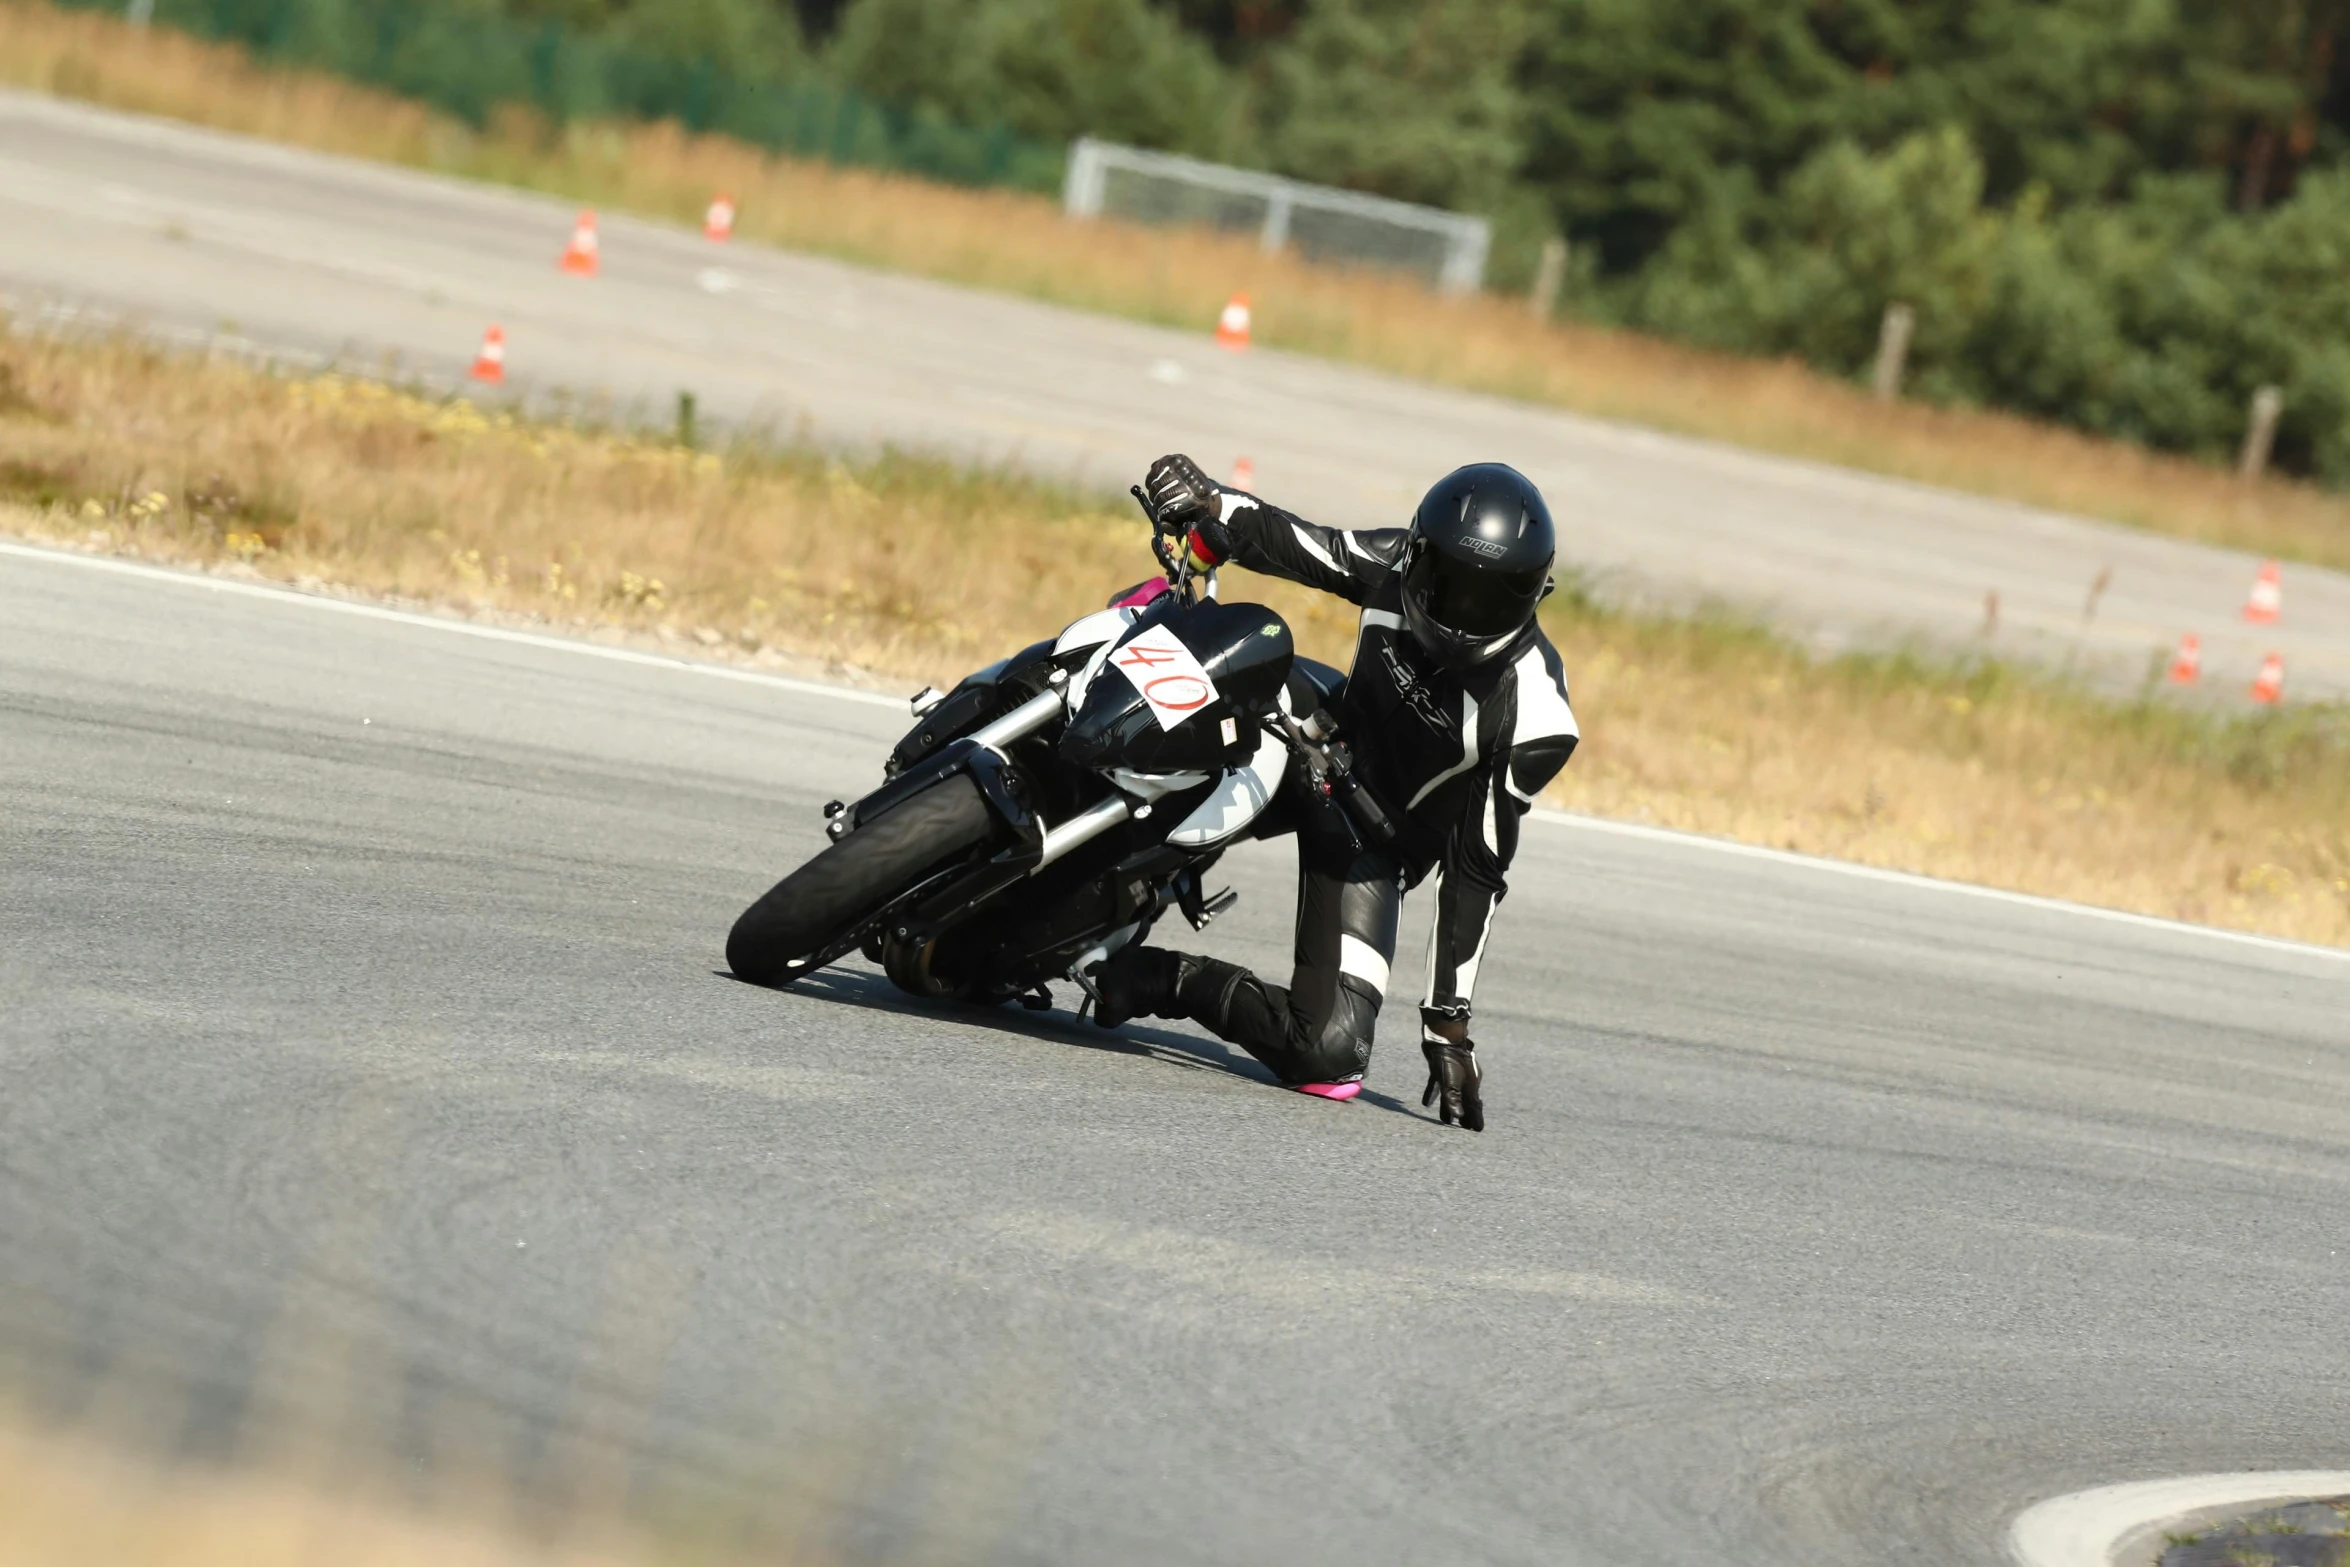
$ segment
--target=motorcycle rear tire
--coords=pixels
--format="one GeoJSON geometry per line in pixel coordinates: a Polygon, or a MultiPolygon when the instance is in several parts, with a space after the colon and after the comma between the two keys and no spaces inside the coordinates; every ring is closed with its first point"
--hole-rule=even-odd
{"type": "Polygon", "coordinates": [[[816,953],[871,916],[923,876],[994,835],[996,819],[972,779],[959,773],[937,783],[831,845],[778,883],[738,917],[727,942],[727,959],[735,976],[761,985],[780,985],[800,976],[791,966],[816,953]]]}

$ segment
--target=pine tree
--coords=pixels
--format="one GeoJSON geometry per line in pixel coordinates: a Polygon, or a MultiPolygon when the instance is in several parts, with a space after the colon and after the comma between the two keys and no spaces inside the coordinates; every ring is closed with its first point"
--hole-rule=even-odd
{"type": "Polygon", "coordinates": [[[1269,55],[1265,118],[1273,163],[1303,177],[1432,204],[1491,210],[1522,162],[1523,105],[1514,80],[1533,18],[1531,7],[1516,0],[1316,0],[1292,36],[1269,55]]]}
{"type": "Polygon", "coordinates": [[[1083,134],[1213,155],[1233,150],[1236,103],[1229,80],[1205,42],[1183,32],[1170,14],[1142,0],[852,0],[842,12],[828,59],[841,78],[886,103],[928,108],[970,124],[1002,124],[1037,140],[1064,140],[1083,134]]]}

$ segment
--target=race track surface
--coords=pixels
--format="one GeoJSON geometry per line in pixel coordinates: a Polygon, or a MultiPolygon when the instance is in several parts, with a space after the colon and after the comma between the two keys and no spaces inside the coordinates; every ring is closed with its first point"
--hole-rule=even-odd
{"type": "MultiPolygon", "coordinates": [[[[2322,953],[1906,886],[1684,842],[1532,824],[1481,989],[1492,1129],[1479,1138],[1432,1124],[1403,1006],[1353,1106],[1300,1098],[1187,1025],[1103,1033],[1069,1015],[914,1007],[858,962],[790,994],[725,978],[722,937],[736,911],[819,841],[819,804],[872,781],[898,712],[778,683],[479,637],[15,550],[0,561],[0,1364],[40,1407],[200,1453],[230,1446],[249,1406],[319,1414],[335,1451],[384,1451],[428,1474],[457,1463],[436,1432],[488,1429],[472,1459],[578,1504],[618,1487],[764,1513],[801,1546],[856,1562],[1990,1564],[2018,1508],[2087,1484],[2246,1468],[2345,1467],[2350,1303],[2350,962],[2322,953]]],[[[1205,945],[1278,964],[1291,897],[1277,844],[1232,865],[1244,901],[1205,945]]]]}
{"type": "Polygon", "coordinates": [[[1463,461],[1501,458],[1535,476],[1566,521],[1567,554],[1609,590],[1685,602],[1711,596],[1754,609],[1830,644],[1921,636],[1943,644],[2070,661],[2129,685],[2186,630],[2203,636],[2208,691],[2237,703],[2265,652],[2282,652],[2292,695],[2350,692],[2350,575],[2289,566],[2283,627],[2251,629],[2238,619],[2257,564],[2251,556],[1440,388],[1291,354],[1220,352],[1206,334],[1173,332],[745,244],[711,246],[698,233],[605,214],[602,277],[586,282],[557,272],[573,209],[551,201],[0,91],[0,296],[34,319],[91,308],[162,330],[230,338],[372,366],[394,353],[409,374],[457,385],[489,322],[503,323],[517,392],[602,394],[665,422],[679,389],[694,390],[704,414],[861,446],[887,442],[1005,461],[1122,491],[1159,452],[1187,448],[1218,474],[1246,454],[1264,494],[1341,526],[1399,525],[1431,479],[1463,461]],[[1999,596],[1998,631],[1982,638],[1986,593],[1999,596]],[[2110,587],[2085,619],[2093,582],[2110,570],[2110,587]]]}

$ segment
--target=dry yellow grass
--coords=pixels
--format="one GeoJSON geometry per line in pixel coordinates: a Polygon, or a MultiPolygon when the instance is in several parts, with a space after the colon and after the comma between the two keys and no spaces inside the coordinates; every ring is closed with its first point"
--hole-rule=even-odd
{"type": "Polygon", "coordinates": [[[1231,290],[1249,289],[1262,341],[1492,392],[2119,521],[2267,553],[2350,567],[2350,500],[2282,480],[2246,487],[2210,467],[1997,414],[1876,403],[1855,387],[1795,365],[1734,359],[1571,323],[1537,328],[1514,301],[1490,297],[1441,302],[1414,284],[1308,266],[1289,256],[1264,256],[1251,240],[1066,221],[1051,201],[1019,193],[972,191],[771,157],[739,142],[686,136],[673,126],[574,125],[558,132],[516,113],[480,133],[404,100],[326,77],[257,67],[235,49],[28,0],[0,0],[0,81],[309,146],[531,187],[692,222],[714,189],[736,195],[742,234],[883,266],[1204,331],[1231,290]]]}
{"type": "Polygon", "coordinates": [[[413,1567],[631,1567],[665,1559],[639,1541],[615,1539],[538,1541],[474,1516],[424,1515],[375,1496],[253,1473],[196,1466],[157,1467],[79,1438],[20,1426],[0,1430],[0,1567],[413,1567]]]}
{"type": "MultiPolygon", "coordinates": [[[[227,359],[188,360],[133,342],[6,336],[0,352],[0,527],[87,547],[341,583],[458,608],[684,639],[739,658],[811,657],[940,683],[1058,626],[1150,570],[1141,523],[1106,503],[1011,477],[892,457],[850,466],[805,452],[692,453],[658,438],[549,426],[338,377],[282,378],[227,359]]],[[[1554,795],[1570,808],[2146,912],[2350,945],[2350,718],[2337,707],[2229,719],[2156,704],[2116,704],[1998,665],[1940,669],[1896,658],[1849,657],[1822,664],[1751,627],[1616,614],[1562,595],[1550,617],[1589,737],[1554,795]]],[[[1240,585],[1283,609],[1310,650],[1343,659],[1352,625],[1346,607],[1261,578],[1240,585]]]]}

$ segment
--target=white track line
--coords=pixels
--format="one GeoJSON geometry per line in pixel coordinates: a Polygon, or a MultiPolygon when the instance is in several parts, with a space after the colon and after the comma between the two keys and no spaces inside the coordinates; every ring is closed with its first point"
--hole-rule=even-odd
{"type": "Polygon", "coordinates": [[[2054,1498],[2031,1507],[2016,1518],[2009,1532],[2009,1551],[2020,1567],[2143,1567],[2139,1562],[2117,1563],[2115,1553],[2129,1536],[2207,1509],[2237,1507],[2248,1510],[2299,1500],[2350,1494],[2350,1471],[2281,1471],[2262,1473],[2218,1474],[2114,1485],[2054,1498]]]}
{"type": "Polygon", "coordinates": [[[2197,936],[2271,951],[2350,963],[2350,949],[2323,946],[2074,902],[1809,855],[1703,835],[1537,807],[1531,816],[1554,825],[1713,851],[1883,883],[1956,894],[2023,907],[2090,918],[2152,930],[2197,936]]]}
{"type": "MultiPolygon", "coordinates": [[[[770,687],[801,694],[902,709],[902,699],[860,689],[756,672],[698,660],[648,653],[575,639],[490,626],[268,585],[219,578],[185,569],[0,541],[0,554],[135,577],[156,582],[274,600],[437,631],[770,687]]],[[[1721,853],[1893,885],[1959,895],[2293,955],[2350,963],[2350,951],[1835,860],[1707,836],[1537,807],[1532,817],[1556,826],[1721,853]]]]}
{"type": "Polygon", "coordinates": [[[0,554],[124,575],[161,583],[265,599],[459,635],[764,686],[798,693],[904,710],[905,699],[852,688],[734,668],[730,666],[436,616],[268,585],[219,578],[194,571],[0,541],[0,554]]]}

